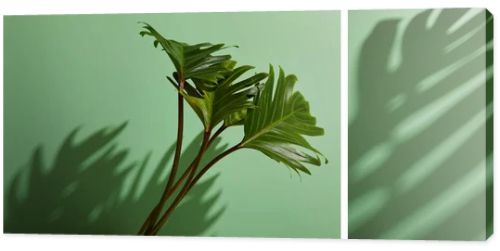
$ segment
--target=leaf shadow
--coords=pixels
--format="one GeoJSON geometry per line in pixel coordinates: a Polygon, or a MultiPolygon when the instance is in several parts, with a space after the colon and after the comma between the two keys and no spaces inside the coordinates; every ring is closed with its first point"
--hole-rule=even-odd
{"type": "MultiPolygon", "coordinates": [[[[161,160],[154,166],[150,165],[151,153],[147,154],[142,161],[128,161],[129,150],[119,146],[116,141],[128,123],[112,128],[103,128],[79,141],[75,141],[80,128],[75,129],[64,139],[49,168],[43,160],[43,147],[39,146],[34,149],[27,167],[19,171],[9,186],[5,196],[4,233],[84,234],[135,235],[142,223],[161,195],[166,177],[165,168],[170,168],[169,160],[174,150],[175,144],[171,145],[162,156],[161,160]],[[152,168],[152,174],[148,175],[146,170],[152,168]],[[126,187],[129,192],[124,193],[126,187]]],[[[225,209],[220,200],[221,191],[216,188],[218,173],[202,180],[185,198],[173,214],[170,220],[159,234],[164,235],[179,235],[194,236],[208,234],[210,229],[221,217],[225,209]]],[[[181,158],[181,166],[185,166],[194,156],[201,141],[201,133],[184,148],[181,158]]],[[[221,145],[218,138],[206,154],[206,160],[223,151],[226,145],[221,145]]]]}
{"type": "MultiPolygon", "coordinates": [[[[486,229],[485,222],[477,218],[479,209],[485,211],[484,187],[466,190],[462,199],[456,185],[477,173],[475,167],[481,165],[485,168],[483,164],[492,153],[492,147],[486,146],[486,132],[493,117],[488,113],[494,99],[485,96],[492,84],[492,78],[484,71],[494,63],[488,60],[493,50],[484,45],[492,42],[492,37],[480,36],[492,23],[492,19],[480,12],[468,19],[456,28],[451,28],[468,13],[469,9],[445,9],[438,14],[433,24],[429,26],[432,10],[425,10],[413,17],[402,32],[402,39],[398,40],[398,28],[401,24],[402,19],[389,19],[378,22],[362,45],[358,60],[356,88],[358,104],[356,115],[349,124],[349,239],[474,239],[486,229]],[[398,41],[400,46],[399,64],[395,69],[390,67],[398,41]],[[463,215],[467,215],[474,220],[463,219],[463,215]],[[483,203],[477,203],[478,197],[483,198],[483,203]],[[482,81],[479,76],[487,76],[482,81]]],[[[485,180],[475,180],[478,186],[484,186],[485,180]]]]}

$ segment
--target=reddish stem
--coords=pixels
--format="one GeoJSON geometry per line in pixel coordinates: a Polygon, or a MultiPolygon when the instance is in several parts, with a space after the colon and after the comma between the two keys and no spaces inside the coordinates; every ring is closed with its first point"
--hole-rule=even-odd
{"type": "MultiPolygon", "coordinates": [[[[212,166],[225,157],[236,150],[240,149],[241,144],[237,144],[223,152],[210,161],[196,176],[189,179],[183,188],[179,193],[175,199],[172,204],[163,215],[158,224],[153,227],[152,231],[146,234],[152,235],[156,235],[162,227],[166,222],[172,213],[185,196],[196,183],[212,166]]],[[[196,164],[198,165],[204,152],[204,151],[200,151],[199,158],[197,157],[198,160],[196,164]]],[[[195,173],[196,167],[194,169],[191,176],[195,173]]]]}
{"type": "MultiPolygon", "coordinates": [[[[170,191],[175,179],[180,161],[180,159],[182,148],[184,121],[184,100],[183,96],[179,92],[178,97],[178,116],[177,135],[175,151],[171,171],[167,183],[163,192],[160,200],[150,213],[139,231],[139,234],[142,234],[146,231],[150,230],[153,226],[166,203],[168,199],[170,191]]],[[[179,86],[179,91],[182,91],[184,87],[184,81],[180,77],[179,86]]]]}

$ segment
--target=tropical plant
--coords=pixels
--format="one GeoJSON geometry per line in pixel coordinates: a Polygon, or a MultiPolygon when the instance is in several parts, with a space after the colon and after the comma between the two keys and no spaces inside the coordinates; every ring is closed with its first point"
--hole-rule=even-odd
{"type": "Polygon", "coordinates": [[[140,36],[152,36],[154,48],[160,46],[173,63],[175,70],[167,79],[176,88],[178,95],[178,121],[176,146],[171,169],[162,195],[144,222],[138,234],[145,235],[156,235],[168,220],[172,213],[184,197],[205,173],[219,161],[237,150],[247,148],[259,151],[276,161],[281,162],[296,172],[311,173],[305,164],[321,166],[323,155],[308,142],[304,136],[318,136],[324,134],[324,130],[316,125],[316,119],[310,113],[308,103],[302,94],[294,89],[297,78],[293,75],[288,75],[280,68],[276,83],[274,69],[270,65],[268,73],[256,73],[248,78],[242,76],[255,67],[247,65],[237,66],[237,62],[231,59],[230,55],[218,55],[222,49],[229,48],[223,44],[202,43],[191,45],[166,38],[148,24],[144,24],[140,36]],[[178,177],[180,153],[182,148],[184,120],[184,101],[186,101],[199,118],[203,126],[203,138],[198,153],[182,174],[178,177]],[[215,157],[199,170],[199,166],[203,156],[214,140],[221,135],[227,127],[243,127],[244,134],[241,141],[215,157]]]}

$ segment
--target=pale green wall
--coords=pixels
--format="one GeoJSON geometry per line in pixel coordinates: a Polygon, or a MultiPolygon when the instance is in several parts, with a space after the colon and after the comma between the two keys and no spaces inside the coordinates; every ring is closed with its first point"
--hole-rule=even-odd
{"type": "MultiPolygon", "coordinates": [[[[221,171],[208,191],[200,191],[201,196],[220,195],[210,203],[196,200],[176,217],[169,234],[186,234],[228,236],[310,237],[339,237],[339,12],[335,11],[317,12],[217,13],[191,14],[92,15],[48,16],[8,16],[4,18],[4,131],[4,189],[7,194],[16,173],[38,163],[32,155],[37,145],[42,145],[44,166],[59,166],[60,173],[39,174],[32,187],[34,203],[20,202],[17,209],[6,197],[6,232],[19,231],[133,234],[142,222],[144,215],[159,194],[149,192],[146,199],[135,201],[127,192],[138,169],[137,164],[125,179],[105,170],[112,168],[123,169],[129,164],[142,161],[148,153],[153,152],[139,187],[153,184],[149,176],[165,150],[174,142],[176,123],[176,93],[164,78],[174,69],[159,49],[153,49],[151,38],[141,38],[138,34],[140,27],[137,21],[147,21],[168,37],[192,43],[209,41],[240,45],[240,49],[228,49],[235,59],[246,64],[256,65],[258,71],[266,71],[269,63],[282,66],[286,72],[296,74],[299,80],[297,87],[310,101],[312,112],[326,132],[326,136],[310,139],[331,161],[325,166],[312,169],[312,176],[300,176],[256,151],[242,150],[222,161],[211,174],[221,171]],[[34,196],[43,189],[44,195],[59,192],[70,175],[65,172],[85,149],[74,149],[76,155],[52,164],[55,156],[64,139],[77,125],[82,127],[76,138],[81,140],[102,127],[116,126],[124,121],[129,121],[128,125],[116,139],[118,149],[128,149],[125,160],[109,160],[94,165],[82,186],[76,188],[77,194],[63,199],[53,198],[48,201],[39,201],[42,196],[34,196]],[[207,218],[192,216],[201,210],[209,210],[207,218]],[[221,217],[211,224],[209,216],[222,211],[221,217]],[[43,212],[32,213],[30,206],[43,206],[43,212]],[[108,201],[106,196],[121,192],[121,196],[108,201]],[[13,221],[23,218],[32,219],[20,225],[13,221]],[[92,205],[101,203],[106,206],[96,208],[92,205]],[[114,189],[123,182],[122,189],[114,189]],[[23,229],[27,225],[38,225],[23,229]]],[[[186,147],[202,126],[190,110],[186,115],[186,147]]],[[[239,130],[229,130],[224,137],[224,142],[235,142],[242,136],[239,130]]],[[[94,156],[84,161],[83,167],[99,157],[94,156]]],[[[92,150],[100,149],[99,142],[92,142],[92,150]]],[[[21,190],[19,196],[27,196],[25,190],[21,190]]]]}
{"type": "Polygon", "coordinates": [[[491,181],[493,101],[492,96],[492,36],[491,32],[492,20],[484,9],[446,9],[442,10],[372,10],[349,12],[349,238],[396,239],[438,239],[477,240],[484,239],[492,232],[492,185],[491,181]]]}

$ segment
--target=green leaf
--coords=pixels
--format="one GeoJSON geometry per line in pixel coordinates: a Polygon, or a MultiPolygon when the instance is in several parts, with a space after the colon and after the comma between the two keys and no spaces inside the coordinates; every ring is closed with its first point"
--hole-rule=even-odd
{"type": "Polygon", "coordinates": [[[154,37],[154,47],[160,45],[167,54],[175,66],[176,70],[173,74],[173,78],[167,77],[174,87],[179,91],[201,120],[207,132],[219,123],[223,122],[226,127],[242,124],[247,112],[246,110],[255,107],[251,99],[257,91],[256,85],[268,75],[265,73],[259,73],[242,81],[236,82],[243,74],[254,68],[251,66],[242,66],[235,68],[236,62],[231,59],[230,55],[211,55],[225,48],[224,44],[219,44],[203,43],[192,45],[165,38],[152,27],[146,23],[139,35],[144,36],[146,35],[154,37]],[[184,82],[184,88],[180,91],[180,81],[184,82]]]}
{"type": "Polygon", "coordinates": [[[238,111],[233,113],[226,117],[224,121],[224,125],[227,127],[232,126],[244,125],[244,122],[247,116],[247,110],[249,109],[242,109],[238,111]]]}
{"type": "Polygon", "coordinates": [[[199,96],[194,95],[189,93],[190,90],[181,91],[181,93],[202,121],[207,132],[223,121],[226,127],[242,124],[247,109],[255,108],[251,98],[257,93],[257,87],[260,81],[267,77],[267,73],[258,73],[252,76],[236,82],[244,73],[252,69],[252,66],[245,65],[235,68],[227,73],[223,78],[219,80],[214,90],[202,90],[199,96]]]}
{"type": "Polygon", "coordinates": [[[286,165],[296,171],[301,171],[310,175],[310,172],[304,164],[321,165],[320,155],[323,155],[307,141],[303,136],[319,136],[324,134],[324,130],[316,125],[316,119],[310,114],[309,105],[301,93],[293,90],[295,84],[298,79],[293,75],[285,75],[284,71],[280,68],[279,75],[276,88],[274,88],[274,70],[270,65],[269,76],[263,88],[258,93],[255,98],[254,103],[257,108],[249,110],[244,125],[245,135],[240,147],[255,149],[259,151],[271,158],[286,165]],[[305,152],[310,151],[312,154],[305,152]]]}
{"type": "Polygon", "coordinates": [[[201,43],[192,45],[165,38],[151,26],[145,22],[144,30],[140,32],[140,36],[151,35],[154,39],[153,43],[156,48],[159,44],[170,58],[176,69],[176,81],[192,80],[198,89],[207,90],[213,89],[219,79],[223,78],[225,73],[231,70],[236,62],[230,60],[231,55],[211,55],[225,48],[224,44],[201,43]]]}

